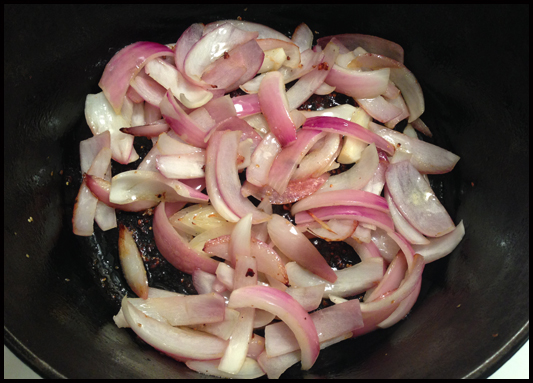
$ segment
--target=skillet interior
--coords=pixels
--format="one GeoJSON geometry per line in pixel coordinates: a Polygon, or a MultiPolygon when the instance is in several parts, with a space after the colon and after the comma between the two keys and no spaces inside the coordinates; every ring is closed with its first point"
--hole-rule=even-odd
{"type": "Polygon", "coordinates": [[[6,345],[44,377],[141,378],[169,377],[192,378],[202,377],[136,340],[130,332],[117,329],[110,318],[118,311],[111,295],[122,292],[120,277],[113,277],[116,255],[113,234],[80,240],[71,234],[72,207],[80,180],[77,161],[79,140],[90,136],[83,117],[85,95],[99,91],[97,84],[106,63],[118,49],[137,40],[172,42],[193,22],[205,22],[241,16],[289,34],[301,21],[320,32],[319,36],[349,32],[371,34],[392,40],[405,47],[406,64],[420,82],[427,102],[424,120],[436,135],[432,141],[462,156],[453,173],[433,178],[435,187],[456,223],[464,218],[467,236],[451,256],[427,266],[420,297],[408,319],[393,327],[324,350],[312,370],[303,373],[296,365],[282,377],[363,378],[440,378],[487,377],[509,358],[529,336],[529,134],[526,126],[529,120],[529,48],[527,7],[476,7],[243,5],[197,6],[9,6],[5,6],[4,140],[4,328],[6,345]],[[99,280],[107,270],[112,272],[104,282],[99,280]]]}

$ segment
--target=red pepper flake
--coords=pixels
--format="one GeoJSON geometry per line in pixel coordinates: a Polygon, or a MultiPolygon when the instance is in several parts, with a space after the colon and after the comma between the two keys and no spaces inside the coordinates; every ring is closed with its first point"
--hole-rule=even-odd
{"type": "Polygon", "coordinates": [[[285,59],[289,61],[291,59],[290,56],[286,56],[288,57],[285,59]]]}
{"type": "Polygon", "coordinates": [[[499,334],[497,333],[493,333],[495,334],[492,334],[493,339],[494,338],[498,337],[499,334]]]}
{"type": "Polygon", "coordinates": [[[398,146],[396,147],[401,147],[401,143],[398,142],[396,145],[398,146]]]}
{"type": "Polygon", "coordinates": [[[474,187],[474,182],[471,182],[471,186],[474,187]]]}
{"type": "MultiPolygon", "coordinates": [[[[242,21],[242,17],[241,16],[237,16],[237,20],[242,21]]],[[[245,8],[245,10],[246,10],[246,9],[245,8]]]]}
{"type": "Polygon", "coordinates": [[[230,56],[228,52],[226,50],[223,55],[224,60],[225,59],[229,59],[230,56]]]}
{"type": "Polygon", "coordinates": [[[318,70],[329,70],[329,67],[327,63],[325,62],[323,62],[318,65],[318,70]]]}
{"type": "Polygon", "coordinates": [[[248,269],[245,275],[247,277],[253,277],[255,274],[256,273],[252,270],[254,269],[249,268],[248,269]]]}

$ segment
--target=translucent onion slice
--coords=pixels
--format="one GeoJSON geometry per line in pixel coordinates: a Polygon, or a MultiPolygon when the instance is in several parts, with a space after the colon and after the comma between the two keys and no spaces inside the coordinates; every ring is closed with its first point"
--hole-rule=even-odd
{"type": "Polygon", "coordinates": [[[139,136],[146,137],[150,138],[157,137],[161,134],[167,132],[169,128],[168,124],[164,120],[160,120],[154,122],[143,125],[126,128],[121,128],[120,131],[124,133],[130,134],[134,136],[139,136]]]}
{"type": "Polygon", "coordinates": [[[272,133],[268,133],[261,141],[251,156],[251,162],[246,171],[246,177],[247,181],[257,186],[261,187],[266,185],[268,181],[268,175],[271,167],[276,157],[281,151],[281,146],[275,135],[272,133]]]}
{"type": "Polygon", "coordinates": [[[115,54],[107,64],[100,80],[99,85],[116,114],[120,114],[123,102],[131,81],[135,76],[144,66],[150,60],[157,57],[173,55],[174,53],[171,49],[161,44],[152,42],[140,41],[127,46],[123,48],[115,54]]]}
{"type": "Polygon", "coordinates": [[[151,318],[143,314],[138,310],[125,298],[122,302],[122,308],[124,316],[132,330],[144,341],[158,350],[167,354],[171,354],[183,358],[187,358],[199,360],[210,360],[220,358],[227,346],[227,342],[215,336],[202,332],[186,328],[174,327],[151,318]]]}
{"type": "Polygon", "coordinates": [[[317,45],[323,48],[331,39],[335,38],[348,49],[347,50],[352,51],[361,46],[365,51],[382,55],[388,57],[401,63],[403,63],[404,57],[404,50],[400,45],[391,41],[376,36],[360,34],[339,34],[337,35],[323,37],[317,40],[317,45]]]}
{"type": "Polygon", "coordinates": [[[381,196],[361,190],[345,189],[347,190],[342,190],[326,191],[314,194],[295,203],[291,208],[291,214],[294,215],[299,212],[320,207],[331,206],[360,206],[372,208],[384,212],[388,212],[389,209],[386,200],[381,196]]]}
{"type": "Polygon", "coordinates": [[[409,161],[404,161],[389,165],[386,175],[387,187],[392,198],[398,209],[406,220],[417,230],[424,235],[432,237],[439,237],[450,232],[455,228],[454,224],[446,210],[440,202],[427,182],[409,161]]]}
{"type": "Polygon", "coordinates": [[[119,236],[118,245],[119,257],[124,276],[129,286],[137,296],[144,299],[148,299],[148,283],[147,276],[141,254],[134,239],[131,231],[125,226],[121,224],[119,227],[119,236]]]}
{"type": "Polygon", "coordinates": [[[296,28],[291,37],[292,42],[298,46],[301,52],[305,51],[312,48],[313,41],[314,35],[311,29],[304,23],[300,23],[296,28]]]}
{"type": "Polygon", "coordinates": [[[296,68],[300,63],[300,51],[299,47],[295,43],[277,39],[269,38],[264,39],[258,39],[256,40],[259,45],[263,51],[271,50],[277,48],[282,48],[286,55],[286,59],[283,63],[284,66],[291,68],[296,68]]]}
{"type": "Polygon", "coordinates": [[[447,234],[438,238],[433,238],[429,239],[429,244],[425,245],[413,245],[414,252],[422,255],[426,264],[432,262],[448,255],[454,250],[461,241],[465,234],[465,229],[462,219],[454,230],[447,234]]]}
{"type": "Polygon", "coordinates": [[[428,239],[424,236],[409,223],[401,214],[389,193],[388,188],[385,188],[385,197],[387,201],[389,208],[390,213],[394,223],[396,230],[400,233],[412,244],[426,245],[430,243],[428,239]]]}
{"type": "Polygon", "coordinates": [[[321,278],[296,262],[290,262],[286,264],[287,273],[289,278],[290,285],[297,287],[305,287],[326,284],[322,298],[328,298],[329,295],[335,295],[341,297],[351,297],[361,293],[378,284],[385,274],[383,258],[370,258],[350,267],[340,270],[333,271],[337,278],[335,282],[331,283],[321,278]]]}
{"type": "Polygon", "coordinates": [[[360,71],[344,68],[335,64],[330,71],[325,81],[329,85],[335,87],[338,92],[342,93],[354,98],[359,99],[374,98],[384,93],[388,86],[390,74],[390,69],[386,68],[370,71],[360,71]]]}
{"type": "Polygon", "coordinates": [[[337,276],[322,256],[305,235],[300,232],[287,220],[281,216],[274,214],[268,223],[267,226],[270,237],[274,244],[289,258],[306,268],[313,273],[329,282],[333,283],[337,280],[337,276]]]}
{"type": "MultiPolygon", "coordinates": [[[[363,327],[363,320],[360,307],[360,302],[357,299],[330,306],[310,314],[318,335],[319,342],[322,343],[333,339],[346,333],[357,329],[363,327]]],[[[279,322],[265,327],[265,351],[269,357],[273,357],[285,354],[299,349],[298,343],[289,327],[284,322],[279,322]]]]}
{"type": "Polygon", "coordinates": [[[301,350],[302,360],[302,369],[307,370],[311,368],[317,359],[320,348],[320,344],[315,326],[310,316],[290,295],[282,291],[269,287],[256,285],[243,287],[233,291],[230,297],[228,305],[229,308],[241,308],[245,307],[261,309],[272,313],[279,317],[293,332],[297,340],[301,350]]]}
{"type": "Polygon", "coordinates": [[[198,203],[204,203],[210,200],[208,196],[195,190],[187,185],[177,180],[168,179],[159,173],[143,170],[130,170],[118,174],[112,178],[109,198],[111,203],[118,204],[126,204],[141,200],[150,201],[161,201],[176,202],[180,201],[198,203]]]}
{"type": "Polygon", "coordinates": [[[173,155],[162,155],[156,156],[156,166],[160,173],[167,178],[174,179],[190,179],[201,178],[205,176],[204,168],[205,166],[205,152],[197,152],[195,153],[173,155]]]}
{"type": "Polygon", "coordinates": [[[320,149],[310,151],[301,161],[293,174],[291,179],[298,180],[306,179],[312,177],[317,177],[323,174],[330,166],[335,159],[339,149],[341,141],[341,135],[334,133],[329,133],[324,138],[324,143],[320,149]]]}
{"type": "Polygon", "coordinates": [[[182,236],[173,228],[169,221],[165,207],[166,203],[162,201],[155,210],[153,222],[153,230],[155,242],[158,249],[166,260],[179,270],[188,274],[192,274],[198,268],[208,273],[214,274],[219,262],[203,255],[192,249],[182,236]]]}
{"type": "Polygon", "coordinates": [[[318,285],[303,287],[288,287],[285,291],[290,295],[308,312],[316,310],[322,302],[323,293],[326,285],[324,284],[318,284],[318,285]]]}

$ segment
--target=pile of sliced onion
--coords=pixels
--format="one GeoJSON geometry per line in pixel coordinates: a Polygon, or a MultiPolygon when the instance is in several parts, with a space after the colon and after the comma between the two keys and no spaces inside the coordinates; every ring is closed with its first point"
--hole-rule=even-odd
{"type": "Polygon", "coordinates": [[[95,221],[103,232],[119,227],[119,261],[133,297],[125,297],[114,320],[119,328],[129,328],[150,345],[199,373],[228,378],[277,378],[299,361],[303,370],[312,369],[323,348],[402,321],[413,306],[421,289],[424,266],[453,252],[466,233],[462,220],[457,227],[429,183],[427,174],[450,173],[460,158],[454,153],[419,139],[415,129],[427,136],[433,134],[420,118],[425,108],[422,88],[403,62],[404,50],[396,43],[369,35],[349,34],[323,37],[313,46],[314,32],[304,23],[296,27],[292,39],[267,26],[240,20],[224,20],[208,24],[194,23],[172,45],[141,41],[124,47],[108,62],[99,84],[103,92],[86,96],[85,116],[93,137],[80,142],[80,159],[83,181],[73,210],[73,233],[91,237],[95,221]],[[153,236],[158,250],[173,267],[191,275],[198,295],[186,296],[150,287],[133,228],[117,223],[116,210],[142,213],[153,208],[153,236]],[[331,267],[313,244],[313,238],[350,244],[361,260],[341,270],[331,267]],[[299,107],[314,94],[326,95],[334,91],[352,98],[353,104],[311,111],[299,107]],[[141,161],[132,144],[139,135],[152,139],[153,147],[141,161]],[[113,161],[125,165],[139,160],[139,165],[127,171],[112,175],[113,161]],[[292,218],[272,213],[272,205],[287,205],[292,218]],[[404,119],[408,124],[404,132],[394,128],[404,119]]]}

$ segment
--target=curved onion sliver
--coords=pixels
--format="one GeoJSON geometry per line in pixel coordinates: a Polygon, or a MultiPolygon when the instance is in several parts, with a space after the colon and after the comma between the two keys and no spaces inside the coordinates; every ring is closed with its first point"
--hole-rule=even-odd
{"type": "Polygon", "coordinates": [[[119,239],[118,243],[119,257],[125,278],[128,284],[135,294],[144,299],[148,299],[148,282],[146,273],[140,252],[131,232],[128,228],[121,224],[119,227],[119,239]]]}

